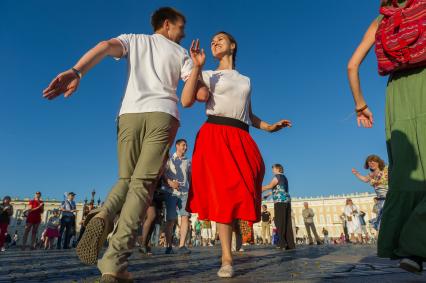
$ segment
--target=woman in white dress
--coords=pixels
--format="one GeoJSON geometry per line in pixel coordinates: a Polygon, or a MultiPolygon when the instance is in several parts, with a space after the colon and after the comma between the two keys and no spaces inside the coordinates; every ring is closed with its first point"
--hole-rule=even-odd
{"type": "Polygon", "coordinates": [[[354,205],[352,201],[349,197],[346,201],[346,205],[344,209],[344,214],[346,218],[347,224],[348,233],[350,236],[350,240],[353,244],[355,242],[357,243],[362,241],[362,237],[361,224],[359,218],[359,208],[355,205],[354,205]],[[357,234],[357,236],[354,235],[357,234]]]}

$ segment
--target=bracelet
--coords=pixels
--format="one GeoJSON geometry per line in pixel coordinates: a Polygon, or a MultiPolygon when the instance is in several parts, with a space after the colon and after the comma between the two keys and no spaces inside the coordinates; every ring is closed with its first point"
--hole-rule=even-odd
{"type": "Polygon", "coordinates": [[[358,113],[362,112],[363,111],[368,108],[368,105],[367,104],[362,107],[358,109],[355,109],[355,112],[358,113]]]}
{"type": "Polygon", "coordinates": [[[78,70],[74,68],[71,68],[71,69],[81,80],[82,76],[82,73],[78,70]]]}

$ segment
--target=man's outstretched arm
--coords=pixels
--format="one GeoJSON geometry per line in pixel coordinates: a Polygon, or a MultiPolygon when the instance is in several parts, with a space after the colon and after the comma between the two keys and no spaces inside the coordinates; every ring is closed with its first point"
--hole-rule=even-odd
{"type": "Polygon", "coordinates": [[[57,75],[43,92],[43,97],[51,100],[64,93],[64,97],[68,97],[77,90],[81,77],[102,60],[105,56],[119,57],[123,56],[125,51],[123,46],[118,39],[112,39],[100,42],[93,48],[83,55],[74,67],[57,75]]]}

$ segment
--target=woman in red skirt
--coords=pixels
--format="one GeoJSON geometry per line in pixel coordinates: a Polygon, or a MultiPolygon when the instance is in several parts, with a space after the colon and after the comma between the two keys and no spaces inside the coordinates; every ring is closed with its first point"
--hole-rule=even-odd
{"type": "Polygon", "coordinates": [[[265,170],[262,157],[256,144],[249,134],[249,125],[270,132],[274,132],[291,125],[290,121],[283,120],[271,125],[263,121],[253,114],[251,108],[251,90],[250,79],[235,70],[235,61],[237,50],[237,43],[231,35],[225,32],[219,32],[213,38],[211,42],[212,55],[220,61],[217,70],[201,71],[205,61],[204,51],[199,49],[199,40],[193,42],[190,51],[193,62],[193,68],[190,76],[186,82],[182,94],[181,100],[184,107],[190,107],[196,100],[206,102],[206,112],[208,119],[198,132],[192,159],[192,177],[187,206],[189,212],[197,213],[200,219],[208,219],[216,222],[222,248],[222,266],[218,272],[218,277],[232,277],[233,273],[231,248],[232,222],[237,219],[255,222],[260,221],[261,195],[261,188],[265,170]]]}
{"type": "Polygon", "coordinates": [[[36,245],[38,229],[42,219],[41,215],[43,214],[44,208],[44,203],[41,198],[41,192],[37,191],[35,195],[34,199],[30,200],[28,204],[28,213],[24,233],[22,245],[22,250],[25,250],[27,241],[28,235],[31,229],[31,250],[35,249],[36,245]]]}

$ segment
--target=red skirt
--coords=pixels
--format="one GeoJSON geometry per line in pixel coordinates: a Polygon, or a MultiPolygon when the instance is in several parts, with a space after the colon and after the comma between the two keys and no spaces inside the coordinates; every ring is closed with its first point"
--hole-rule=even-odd
{"type": "Polygon", "coordinates": [[[59,237],[59,233],[58,229],[52,228],[48,228],[47,227],[45,236],[49,238],[55,238],[59,237]]]}
{"type": "Polygon", "coordinates": [[[233,126],[221,125],[206,122],[201,128],[196,139],[192,160],[192,176],[187,205],[187,212],[197,213],[200,219],[206,219],[221,223],[231,223],[236,219],[259,222],[261,213],[261,188],[265,170],[263,159],[256,144],[247,131],[233,126]]]}

